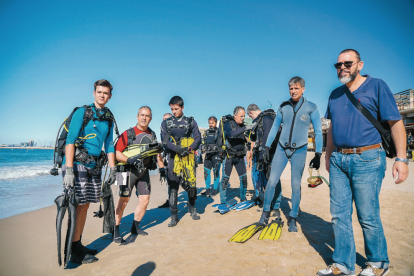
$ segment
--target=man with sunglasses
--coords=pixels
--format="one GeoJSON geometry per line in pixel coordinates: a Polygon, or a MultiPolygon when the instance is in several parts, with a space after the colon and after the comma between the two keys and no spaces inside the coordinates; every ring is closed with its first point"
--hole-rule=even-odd
{"type": "Polygon", "coordinates": [[[402,183],[408,177],[408,169],[406,157],[405,130],[394,98],[389,88],[383,80],[360,74],[364,64],[356,50],[346,49],[340,53],[335,66],[338,78],[344,85],[337,88],[331,93],[325,118],[331,119],[331,123],[327,138],[326,153],[326,168],[330,174],[330,207],[335,238],[335,249],[333,255],[333,264],[326,269],[320,271],[316,274],[320,276],[335,275],[355,275],[355,269],[356,253],[353,235],[352,222],[353,200],[355,204],[359,222],[363,230],[366,256],[368,266],[358,275],[363,276],[386,275],[389,271],[389,263],[386,240],[380,217],[379,200],[379,195],[386,168],[386,154],[382,146],[380,134],[361,112],[355,108],[346,95],[346,89],[379,121],[389,123],[397,154],[392,172],[394,178],[398,177],[396,184],[402,183]]]}

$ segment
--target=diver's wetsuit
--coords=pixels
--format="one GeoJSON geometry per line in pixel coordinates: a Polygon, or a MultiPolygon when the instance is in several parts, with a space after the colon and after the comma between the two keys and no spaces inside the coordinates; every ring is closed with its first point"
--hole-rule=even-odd
{"type": "Polygon", "coordinates": [[[246,164],[244,158],[247,152],[246,145],[247,140],[244,135],[246,128],[243,123],[239,125],[235,121],[234,119],[229,119],[223,126],[224,133],[226,137],[225,141],[226,145],[226,157],[223,163],[222,178],[220,186],[219,184],[220,198],[221,204],[226,203],[226,190],[229,180],[233,166],[235,167],[240,179],[240,200],[242,201],[246,200],[247,185],[246,164]]]}
{"type": "Polygon", "coordinates": [[[282,103],[278,110],[277,115],[272,128],[270,132],[266,143],[266,147],[270,147],[277,133],[281,122],[283,126],[276,152],[272,162],[271,172],[265,192],[265,201],[263,211],[270,211],[271,203],[275,195],[275,190],[281,192],[281,187],[276,189],[276,186],[281,186],[280,181],[280,177],[289,159],[291,162],[291,177],[292,195],[291,199],[292,207],[289,217],[297,218],[298,214],[301,195],[301,180],[305,164],[307,152],[308,129],[311,121],[315,130],[316,150],[317,154],[322,152],[322,141],[321,120],[317,106],[303,97],[299,101],[295,102],[291,99],[282,103]]]}
{"type": "MultiPolygon", "coordinates": [[[[170,130],[172,136],[179,146],[181,138],[188,137],[193,137],[194,141],[189,147],[194,151],[198,149],[201,143],[201,135],[198,128],[197,122],[192,119],[191,126],[187,127],[188,123],[188,118],[183,115],[182,117],[176,118],[173,116],[163,121],[161,125],[161,136],[162,142],[165,147],[168,154],[168,182],[170,190],[169,195],[169,199],[171,215],[177,216],[178,212],[177,206],[178,196],[178,191],[180,183],[182,179],[174,173],[174,160],[176,153],[176,151],[180,146],[177,147],[173,142],[168,132],[167,125],[167,121],[172,123],[170,130]]],[[[196,197],[197,192],[191,192],[188,189],[189,205],[194,207],[197,196],[196,197]]]]}
{"type": "MultiPolygon", "coordinates": [[[[252,180],[255,190],[255,196],[262,198],[268,181],[266,177],[267,170],[269,170],[271,165],[266,166],[263,159],[264,149],[271,129],[274,122],[274,118],[267,112],[263,110],[253,121],[253,123],[256,124],[253,129],[250,137],[255,144],[253,149],[252,172],[252,180]]],[[[281,200],[281,191],[279,190],[281,186],[279,182],[276,186],[276,190],[275,197],[272,204],[273,209],[279,209],[281,200]]],[[[274,153],[271,152],[270,158],[272,160],[274,153]]],[[[275,111],[272,109],[270,110],[273,112],[275,111]]]]}
{"type": "Polygon", "coordinates": [[[203,138],[203,148],[206,153],[204,161],[204,176],[206,187],[206,189],[210,189],[211,175],[211,171],[213,168],[214,182],[213,189],[218,191],[218,186],[220,181],[219,174],[221,163],[221,159],[219,155],[219,148],[217,144],[218,134],[218,128],[216,127],[214,128],[210,128],[204,133],[203,138]]]}
{"type": "MultiPolygon", "coordinates": [[[[151,191],[151,184],[148,169],[152,170],[156,169],[156,156],[152,156],[144,159],[143,161],[145,168],[144,170],[138,170],[128,164],[126,165],[118,166],[117,178],[117,182],[119,186],[119,197],[131,197],[133,188],[135,187],[138,195],[150,195],[151,191]]],[[[122,133],[115,147],[116,151],[123,152],[127,146],[134,144],[149,144],[157,140],[155,134],[149,128],[145,131],[141,131],[136,126],[122,133]],[[131,132],[132,137],[128,137],[128,132],[131,132]]]]}

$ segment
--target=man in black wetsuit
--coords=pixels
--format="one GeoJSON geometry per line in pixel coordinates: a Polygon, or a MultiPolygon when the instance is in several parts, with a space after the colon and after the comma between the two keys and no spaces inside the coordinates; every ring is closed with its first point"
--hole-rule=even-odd
{"type": "Polygon", "coordinates": [[[171,221],[168,225],[170,228],[176,226],[179,220],[178,215],[177,203],[178,199],[178,190],[181,183],[184,187],[183,188],[187,191],[189,200],[188,205],[189,212],[193,220],[197,220],[200,219],[195,208],[195,203],[197,196],[197,189],[186,184],[184,177],[178,176],[174,173],[174,159],[177,154],[181,157],[185,157],[199,148],[201,141],[201,135],[196,122],[193,117],[185,117],[183,114],[184,106],[184,102],[182,98],[178,96],[173,96],[169,102],[169,103],[173,116],[163,121],[161,125],[161,134],[162,142],[168,154],[168,182],[170,190],[169,195],[169,200],[171,215],[171,221]],[[192,137],[195,141],[188,147],[181,147],[180,140],[185,137],[192,137]]]}
{"type": "Polygon", "coordinates": [[[217,195],[218,191],[218,186],[220,181],[219,172],[222,159],[219,155],[219,151],[221,150],[217,144],[219,138],[219,134],[217,126],[217,117],[211,116],[208,120],[209,125],[209,129],[203,134],[203,141],[202,148],[205,153],[204,168],[204,176],[206,187],[206,191],[200,195],[213,196],[217,195]],[[211,174],[211,170],[213,170],[214,180],[213,188],[210,190],[211,174]]]}
{"type": "MultiPolygon", "coordinates": [[[[265,163],[263,156],[265,147],[269,133],[273,125],[276,114],[275,110],[270,108],[263,111],[255,104],[250,104],[247,109],[247,115],[253,119],[254,128],[251,131],[250,138],[254,145],[248,153],[252,154],[252,180],[255,190],[255,200],[260,206],[264,201],[264,193],[270,173],[271,163],[265,163]]],[[[271,216],[280,216],[280,213],[279,209],[281,200],[281,193],[279,189],[276,193],[278,196],[273,200],[272,209],[275,210],[271,216]]],[[[273,145],[270,152],[270,160],[272,160],[277,146],[277,140],[271,145],[273,145]]],[[[277,188],[281,187],[278,183],[277,188]]]]}
{"type": "Polygon", "coordinates": [[[227,115],[222,118],[223,127],[226,152],[224,153],[225,159],[223,162],[223,167],[221,184],[219,186],[221,204],[226,203],[226,190],[233,166],[235,167],[240,179],[240,200],[245,202],[246,198],[247,184],[246,166],[244,158],[247,152],[245,133],[247,129],[251,129],[253,126],[246,127],[243,122],[245,117],[245,108],[238,106],[234,109],[233,116],[227,115]]]}

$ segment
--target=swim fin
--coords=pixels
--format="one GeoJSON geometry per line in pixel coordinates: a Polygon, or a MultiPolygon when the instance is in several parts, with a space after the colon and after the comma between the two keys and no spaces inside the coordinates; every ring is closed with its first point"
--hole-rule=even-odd
{"type": "Polygon", "coordinates": [[[248,200],[250,201],[245,201],[240,204],[239,203],[235,209],[236,211],[240,211],[248,209],[255,205],[255,203],[256,202],[248,200]]]}
{"type": "Polygon", "coordinates": [[[229,239],[229,242],[233,241],[239,243],[243,243],[250,239],[254,234],[261,230],[262,230],[265,225],[261,223],[254,223],[252,224],[247,226],[239,230],[233,237],[229,239]]]}
{"type": "Polygon", "coordinates": [[[264,228],[259,237],[259,240],[277,240],[280,238],[282,231],[282,230],[284,223],[280,218],[274,219],[271,223],[264,227],[264,228]]]}
{"type": "MultiPolygon", "coordinates": [[[[144,159],[162,152],[163,148],[161,143],[153,142],[155,143],[145,144],[134,144],[127,146],[125,150],[122,153],[127,157],[136,157],[140,159],[144,159]]],[[[117,165],[124,165],[128,163],[122,162],[117,162],[117,165]]]]}

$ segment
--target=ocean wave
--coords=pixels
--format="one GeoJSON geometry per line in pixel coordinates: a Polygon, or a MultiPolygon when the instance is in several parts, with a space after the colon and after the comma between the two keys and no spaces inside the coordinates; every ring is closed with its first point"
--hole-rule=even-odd
{"type": "MultiPolygon", "coordinates": [[[[50,171],[52,167],[49,165],[45,165],[41,166],[16,166],[0,167],[0,180],[12,179],[16,179],[30,177],[34,177],[39,176],[46,175],[50,174],[50,171]]],[[[60,171],[59,169],[59,173],[61,173],[60,171]]]]}

